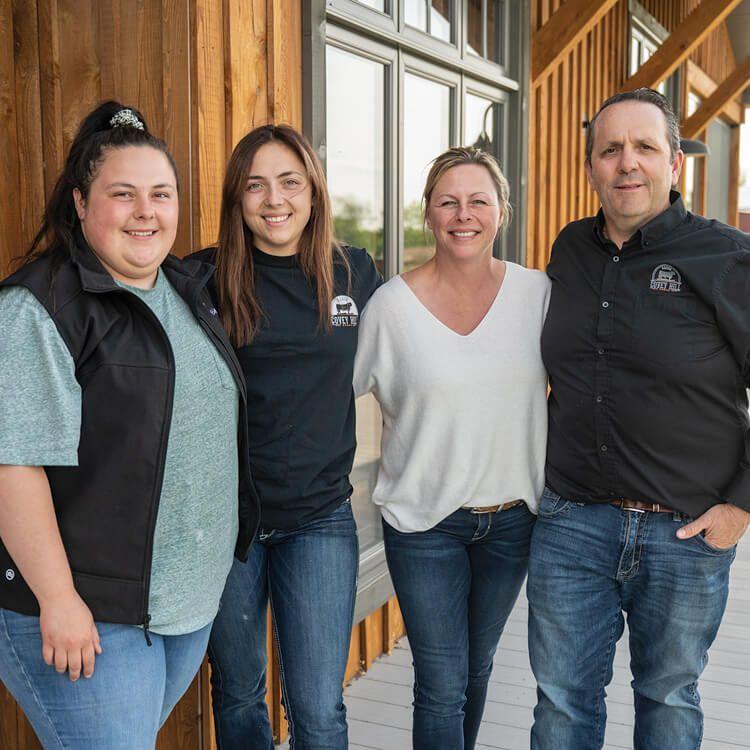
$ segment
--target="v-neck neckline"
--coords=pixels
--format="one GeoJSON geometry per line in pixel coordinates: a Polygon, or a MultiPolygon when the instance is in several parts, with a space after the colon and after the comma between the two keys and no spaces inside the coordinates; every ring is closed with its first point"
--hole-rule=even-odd
{"type": "Polygon", "coordinates": [[[505,273],[501,284],[496,294],[487,310],[482,318],[472,330],[465,334],[460,333],[452,328],[431,311],[422,301],[401,275],[396,276],[414,299],[415,299],[419,306],[427,315],[431,319],[436,322],[439,326],[460,339],[468,339],[475,335],[483,326],[494,310],[503,295],[503,291],[508,281],[509,269],[514,264],[504,261],[505,265],[505,273]]]}

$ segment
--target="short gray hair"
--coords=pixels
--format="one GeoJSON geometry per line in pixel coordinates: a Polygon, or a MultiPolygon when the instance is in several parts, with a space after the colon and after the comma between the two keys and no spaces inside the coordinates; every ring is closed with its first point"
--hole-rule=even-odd
{"type": "Polygon", "coordinates": [[[585,152],[586,162],[590,164],[592,155],[595,135],[595,125],[598,118],[605,109],[615,104],[626,101],[634,101],[647,103],[656,106],[664,116],[666,128],[666,136],[670,149],[670,158],[674,159],[680,147],[679,121],[668,101],[663,95],[654,89],[646,88],[640,88],[630,91],[622,92],[609,97],[601,106],[588,125],[586,133],[585,152]]]}

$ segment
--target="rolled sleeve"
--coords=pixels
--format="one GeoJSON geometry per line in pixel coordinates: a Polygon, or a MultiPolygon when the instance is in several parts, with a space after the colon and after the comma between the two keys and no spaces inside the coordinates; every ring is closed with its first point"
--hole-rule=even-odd
{"type": "Polygon", "coordinates": [[[81,411],[81,391],[75,376],[75,365],[72,357],[49,314],[29,291],[20,286],[0,290],[0,428],[0,464],[35,466],[74,466],[78,464],[77,450],[80,437],[81,411]]]}

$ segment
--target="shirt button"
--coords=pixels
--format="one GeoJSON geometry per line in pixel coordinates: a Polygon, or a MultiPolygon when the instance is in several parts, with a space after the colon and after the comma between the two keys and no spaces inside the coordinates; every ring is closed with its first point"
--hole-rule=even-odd
{"type": "Polygon", "coordinates": [[[617,263],[618,262],[620,261],[620,257],[616,255],[613,258],[613,262],[617,263]]]}
{"type": "Polygon", "coordinates": [[[603,355],[605,352],[604,348],[599,348],[598,347],[597,352],[599,355],[603,355]]]}
{"type": "Polygon", "coordinates": [[[601,452],[607,452],[608,448],[607,445],[601,445],[600,448],[601,452]]]}
{"type": "Polygon", "coordinates": [[[603,398],[601,395],[597,395],[596,397],[596,401],[597,403],[601,403],[603,402],[603,398]]]}
{"type": "Polygon", "coordinates": [[[605,301],[602,302],[602,307],[606,309],[607,308],[609,307],[609,302],[605,301]]]}

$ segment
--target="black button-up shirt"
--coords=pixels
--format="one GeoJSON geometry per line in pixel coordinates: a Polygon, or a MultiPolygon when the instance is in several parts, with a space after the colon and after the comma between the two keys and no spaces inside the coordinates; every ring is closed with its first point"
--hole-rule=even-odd
{"type": "Polygon", "coordinates": [[[678,193],[672,192],[670,207],[640,230],[620,248],[605,237],[603,214],[569,224],[555,241],[547,271],[552,281],[551,301],[542,337],[542,353],[550,378],[548,453],[546,471],[548,485],[564,497],[585,502],[608,502],[621,497],[664,504],[696,517],[717,502],[728,501],[750,511],[750,424],[745,386],[750,382],[750,235],[687,212],[678,193]]]}

